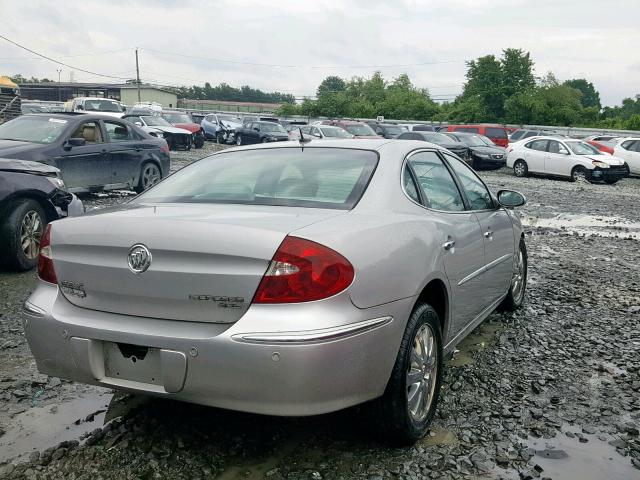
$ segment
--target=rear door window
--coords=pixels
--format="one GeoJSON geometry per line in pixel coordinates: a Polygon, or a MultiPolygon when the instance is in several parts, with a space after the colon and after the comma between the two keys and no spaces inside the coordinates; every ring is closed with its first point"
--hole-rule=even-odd
{"type": "Polygon", "coordinates": [[[120,142],[125,141],[134,140],[135,138],[133,134],[132,129],[122,123],[110,121],[104,121],[106,132],[106,136],[110,142],[120,142]]]}
{"type": "Polygon", "coordinates": [[[546,151],[547,149],[548,140],[535,140],[525,145],[527,148],[538,151],[546,151]]]}
{"type": "Polygon", "coordinates": [[[502,138],[506,139],[508,138],[506,130],[504,128],[492,127],[486,127],[485,130],[485,135],[491,138],[502,138]]]}
{"type": "Polygon", "coordinates": [[[426,151],[414,154],[409,157],[407,162],[413,171],[418,182],[418,188],[420,188],[423,194],[425,206],[436,210],[447,211],[463,211],[465,207],[460,193],[451,174],[438,154],[432,151],[426,151]]]}
{"type": "Polygon", "coordinates": [[[637,142],[633,140],[629,140],[629,141],[622,142],[621,147],[627,150],[632,151],[634,150],[634,146],[636,143],[637,142]]]}

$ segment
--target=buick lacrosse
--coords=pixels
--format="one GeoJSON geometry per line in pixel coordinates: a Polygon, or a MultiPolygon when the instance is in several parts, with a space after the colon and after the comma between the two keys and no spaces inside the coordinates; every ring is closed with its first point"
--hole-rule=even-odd
{"type": "Polygon", "coordinates": [[[50,223],[41,241],[38,286],[24,305],[24,327],[40,372],[66,379],[230,409],[265,414],[294,416],[319,414],[362,404],[387,437],[406,444],[423,436],[435,413],[443,371],[443,360],[465,336],[497,308],[516,309],[523,303],[527,278],[527,256],[521,223],[511,208],[525,204],[521,194],[503,189],[494,196],[472,169],[451,153],[431,143],[380,139],[271,144],[230,149],[189,165],[123,206],[50,223]]]}

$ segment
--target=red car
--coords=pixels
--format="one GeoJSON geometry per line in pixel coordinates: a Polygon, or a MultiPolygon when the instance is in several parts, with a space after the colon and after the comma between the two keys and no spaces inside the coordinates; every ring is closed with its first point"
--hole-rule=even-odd
{"type": "Polygon", "coordinates": [[[591,145],[598,149],[600,151],[608,153],[612,155],[613,155],[614,151],[614,149],[605,144],[604,143],[593,140],[587,140],[586,142],[591,145]]]}
{"type": "Polygon", "coordinates": [[[362,122],[346,120],[325,120],[320,123],[327,125],[331,125],[340,127],[353,135],[358,139],[379,139],[383,137],[376,134],[374,130],[368,125],[362,122]]]}
{"type": "Polygon", "coordinates": [[[194,122],[190,115],[186,113],[178,111],[167,111],[163,111],[161,116],[170,123],[176,127],[188,130],[192,133],[193,139],[193,144],[197,150],[198,149],[203,147],[205,139],[203,129],[198,123],[194,122]]]}
{"type": "Polygon", "coordinates": [[[509,141],[506,128],[499,125],[478,124],[476,125],[450,125],[447,127],[447,131],[452,132],[456,132],[473,133],[483,135],[489,138],[497,145],[505,148],[509,145],[509,141]]]}

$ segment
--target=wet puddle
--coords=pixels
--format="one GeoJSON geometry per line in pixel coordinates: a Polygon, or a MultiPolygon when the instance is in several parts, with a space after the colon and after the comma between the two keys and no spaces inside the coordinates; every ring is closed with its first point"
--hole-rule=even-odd
{"type": "Polygon", "coordinates": [[[428,446],[447,445],[454,446],[458,444],[458,440],[456,434],[452,431],[436,427],[429,431],[428,435],[419,441],[420,445],[424,446],[428,446]]]}
{"type": "Polygon", "coordinates": [[[483,323],[479,326],[458,344],[452,358],[447,364],[454,367],[460,367],[474,363],[473,353],[482,350],[493,341],[496,332],[504,328],[504,325],[499,323],[483,323]]]}
{"type": "Polygon", "coordinates": [[[561,230],[570,233],[574,233],[580,235],[591,235],[610,238],[628,238],[640,240],[640,223],[636,222],[630,222],[624,218],[613,216],[602,216],[580,215],[562,213],[550,218],[544,218],[529,216],[524,216],[522,219],[523,225],[531,227],[541,227],[561,230]]]}
{"type": "Polygon", "coordinates": [[[631,465],[629,457],[623,457],[607,442],[617,438],[608,436],[606,441],[601,440],[595,435],[582,435],[589,440],[585,443],[581,443],[578,438],[570,438],[565,435],[564,431],[571,431],[577,434],[581,431],[579,427],[568,427],[554,439],[531,439],[527,442],[529,447],[535,451],[535,455],[529,460],[533,464],[537,464],[544,469],[541,476],[553,478],[555,480],[630,480],[634,478],[640,478],[640,472],[631,465]]]}
{"type": "Polygon", "coordinates": [[[103,426],[115,418],[122,416],[148,399],[144,397],[107,392],[87,394],[62,404],[34,407],[13,417],[5,433],[0,439],[0,462],[10,461],[14,462],[26,460],[31,452],[44,450],[65,441],[78,440],[85,434],[103,426]]]}

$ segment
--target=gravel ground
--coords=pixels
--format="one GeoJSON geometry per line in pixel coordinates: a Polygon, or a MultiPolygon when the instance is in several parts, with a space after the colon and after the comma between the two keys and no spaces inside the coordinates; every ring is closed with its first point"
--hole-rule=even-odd
{"type": "MultiPolygon", "coordinates": [[[[494,314],[461,344],[448,365],[438,412],[431,434],[412,448],[395,449],[374,438],[360,419],[357,409],[311,418],[279,418],[250,415],[124,394],[38,375],[22,332],[19,315],[21,304],[35,284],[35,274],[0,273],[0,478],[96,479],[214,478],[225,479],[347,479],[351,478],[526,479],[530,478],[640,480],[640,277],[638,273],[640,229],[640,179],[625,179],[614,186],[581,184],[542,178],[517,179],[505,169],[480,173],[494,190],[507,187],[523,192],[530,202],[520,210],[527,227],[530,275],[525,308],[514,314],[494,314]]],[[[86,197],[87,208],[100,208],[130,198],[128,192],[86,197]]],[[[208,142],[204,150],[174,153],[174,170],[217,148],[208,142]]]]}

